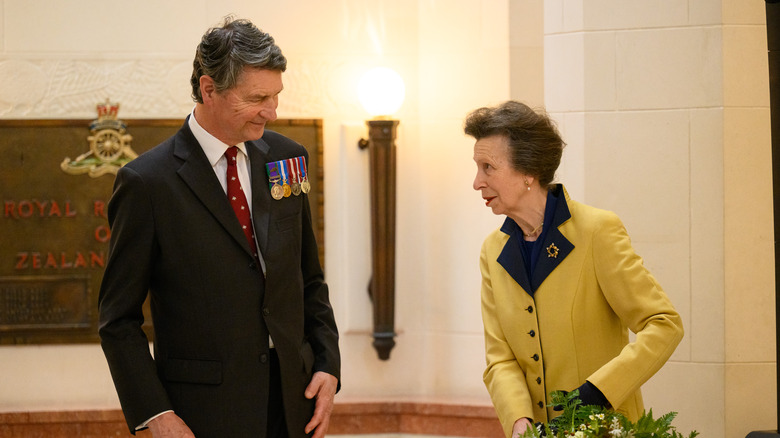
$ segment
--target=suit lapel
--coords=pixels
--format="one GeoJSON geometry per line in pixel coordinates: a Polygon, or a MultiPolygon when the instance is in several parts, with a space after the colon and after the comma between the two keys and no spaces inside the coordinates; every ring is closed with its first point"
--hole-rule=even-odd
{"type": "Polygon", "coordinates": [[[268,179],[266,169],[266,163],[270,161],[270,147],[262,138],[256,141],[245,142],[250,160],[250,175],[252,187],[252,216],[256,238],[260,248],[261,254],[265,256],[268,243],[270,220],[270,215],[272,199],[268,185],[268,179]]]}
{"type": "Polygon", "coordinates": [[[202,149],[185,122],[183,128],[177,133],[174,146],[174,155],[182,161],[177,173],[209,211],[232,237],[251,255],[251,250],[235,214],[217,178],[211,165],[202,149]]]}

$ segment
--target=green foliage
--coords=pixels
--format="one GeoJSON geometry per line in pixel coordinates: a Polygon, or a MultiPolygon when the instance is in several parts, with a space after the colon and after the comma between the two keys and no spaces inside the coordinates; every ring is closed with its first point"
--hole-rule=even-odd
{"type": "MultiPolygon", "coordinates": [[[[623,415],[615,411],[598,406],[584,405],[578,397],[578,390],[570,392],[554,391],[551,395],[551,402],[549,406],[556,406],[563,409],[561,415],[544,424],[539,424],[534,428],[530,428],[521,436],[515,438],[563,438],[568,437],[583,438],[687,438],[677,431],[672,424],[677,412],[670,412],[654,420],[652,410],[644,413],[636,423],[632,423],[623,415]]],[[[686,437],[694,438],[699,435],[695,430],[686,437]]]]}

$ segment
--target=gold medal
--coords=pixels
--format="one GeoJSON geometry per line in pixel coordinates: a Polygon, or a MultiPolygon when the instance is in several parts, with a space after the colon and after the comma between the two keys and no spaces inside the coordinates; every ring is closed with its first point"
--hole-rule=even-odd
{"type": "Polygon", "coordinates": [[[282,180],[283,197],[289,197],[291,194],[291,190],[290,186],[288,182],[290,175],[290,170],[288,167],[288,163],[285,159],[278,162],[282,180]]]}
{"type": "Polygon", "coordinates": [[[303,193],[309,193],[311,187],[307,177],[301,184],[301,189],[303,193]]]}

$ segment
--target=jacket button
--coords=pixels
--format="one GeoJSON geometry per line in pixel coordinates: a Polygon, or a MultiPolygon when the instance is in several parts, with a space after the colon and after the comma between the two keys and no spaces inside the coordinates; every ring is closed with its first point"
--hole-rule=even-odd
{"type": "Polygon", "coordinates": [[[544,403],[540,401],[539,400],[538,405],[541,409],[542,408],[544,407],[544,403]]]}
{"type": "Polygon", "coordinates": [[[263,314],[266,316],[270,315],[270,310],[268,308],[264,308],[263,310],[263,314]]]}
{"type": "Polygon", "coordinates": [[[533,360],[535,361],[539,361],[539,356],[538,354],[534,354],[532,357],[533,360]]]}
{"type": "Polygon", "coordinates": [[[532,330],[527,333],[531,336],[529,337],[535,337],[535,331],[533,330],[532,330]]]}
{"type": "Polygon", "coordinates": [[[527,313],[533,313],[533,307],[529,305],[526,310],[529,312],[527,313]]]}
{"type": "Polygon", "coordinates": [[[541,377],[537,377],[536,382],[538,383],[536,384],[541,384],[542,380],[541,377]]]}
{"type": "Polygon", "coordinates": [[[261,354],[260,357],[260,362],[264,364],[268,362],[268,355],[266,354],[261,354]]]}

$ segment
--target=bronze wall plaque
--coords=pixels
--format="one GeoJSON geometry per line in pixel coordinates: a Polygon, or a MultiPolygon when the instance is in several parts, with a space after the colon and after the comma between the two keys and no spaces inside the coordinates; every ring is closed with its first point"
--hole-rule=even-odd
{"type": "MultiPolygon", "coordinates": [[[[62,167],[65,160],[83,156],[90,148],[91,120],[0,120],[0,200],[3,210],[0,219],[0,344],[80,343],[97,342],[97,296],[105,265],[110,235],[105,209],[113,189],[114,173],[95,175],[66,173],[62,167]]],[[[278,120],[267,127],[289,137],[306,146],[310,154],[309,171],[312,189],[309,195],[314,223],[322,259],[324,243],[322,173],[322,124],[320,120],[278,120]]],[[[174,134],[183,125],[183,119],[145,120],[125,120],[127,133],[132,136],[132,149],[140,154],[174,134]]],[[[112,145],[103,144],[103,151],[112,145]]]]}
{"type": "Polygon", "coordinates": [[[89,328],[92,310],[89,299],[89,284],[88,277],[54,276],[20,276],[16,277],[0,277],[0,332],[9,332],[42,329],[56,329],[89,328]]]}

